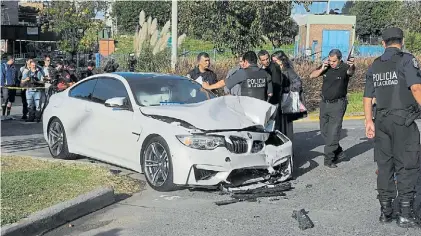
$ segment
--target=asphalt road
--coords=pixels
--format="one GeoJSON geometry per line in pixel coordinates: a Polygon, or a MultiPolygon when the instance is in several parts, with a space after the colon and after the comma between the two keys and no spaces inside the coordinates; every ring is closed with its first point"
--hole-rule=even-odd
{"type": "MultiPolygon", "coordinates": [[[[259,202],[245,202],[222,206],[215,206],[214,201],[229,199],[229,196],[221,195],[217,192],[184,190],[168,193],[157,192],[148,187],[142,192],[99,211],[86,216],[70,223],[73,227],[66,225],[44,235],[51,236],[124,236],[147,235],[284,235],[332,235],[336,236],[349,235],[383,235],[421,235],[420,230],[398,228],[395,223],[384,225],[378,224],[379,205],[376,199],[376,166],[373,160],[372,142],[364,138],[363,121],[344,121],[341,144],[351,161],[340,163],[338,169],[329,169],[323,166],[323,159],[321,155],[323,148],[318,123],[295,123],[295,165],[300,168],[294,173],[296,179],[292,181],[294,189],[288,192],[286,196],[274,201],[263,199],[259,202]],[[303,209],[309,212],[309,216],[315,224],[314,228],[302,231],[298,227],[298,223],[291,216],[293,210],[303,209]]],[[[18,155],[23,154],[50,157],[41,133],[41,124],[29,124],[18,121],[4,121],[2,125],[2,153],[6,152],[18,155]]],[[[133,177],[143,179],[141,175],[131,173],[133,177]]]]}

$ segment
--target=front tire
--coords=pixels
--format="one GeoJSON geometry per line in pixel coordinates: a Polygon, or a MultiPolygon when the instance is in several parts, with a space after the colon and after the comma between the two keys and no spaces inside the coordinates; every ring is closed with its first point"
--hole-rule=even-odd
{"type": "Polygon", "coordinates": [[[176,190],[176,186],[173,182],[173,168],[171,154],[168,145],[162,137],[158,136],[152,138],[148,140],[142,153],[142,166],[143,172],[149,185],[154,189],[161,192],[166,192],[176,190]]]}
{"type": "Polygon", "coordinates": [[[48,144],[50,153],[52,156],[54,158],[70,160],[76,158],[76,155],[69,152],[68,147],[66,135],[63,124],[61,122],[58,118],[54,118],[50,123],[47,130],[48,134],[48,144]]]}

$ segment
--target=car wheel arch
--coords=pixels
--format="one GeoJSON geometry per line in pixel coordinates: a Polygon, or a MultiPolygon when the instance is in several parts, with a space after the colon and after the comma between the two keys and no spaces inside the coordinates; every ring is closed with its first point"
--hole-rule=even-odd
{"type": "Polygon", "coordinates": [[[152,134],[149,134],[144,140],[142,144],[142,146],[140,152],[140,164],[142,167],[143,159],[143,153],[146,147],[146,145],[148,142],[150,140],[155,137],[163,137],[155,133],[152,134]]]}

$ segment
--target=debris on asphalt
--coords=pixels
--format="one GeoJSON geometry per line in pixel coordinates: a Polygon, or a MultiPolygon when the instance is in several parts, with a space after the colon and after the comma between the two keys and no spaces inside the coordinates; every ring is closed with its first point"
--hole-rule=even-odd
{"type": "Polygon", "coordinates": [[[302,209],[298,211],[293,211],[292,217],[297,220],[299,224],[299,228],[302,230],[307,230],[305,229],[313,228],[314,226],[314,224],[308,216],[308,212],[307,212],[303,209],[302,209]]]}
{"type": "Polygon", "coordinates": [[[116,175],[122,172],[121,170],[110,169],[110,172],[115,175],[116,175]]]}
{"type": "MultiPolygon", "coordinates": [[[[280,199],[276,197],[286,196],[285,191],[292,189],[291,183],[287,182],[279,184],[269,186],[269,185],[257,188],[249,189],[244,188],[236,190],[231,190],[230,192],[232,199],[228,200],[224,200],[215,202],[215,204],[219,206],[231,204],[244,201],[255,202],[260,198],[274,198],[278,200],[280,199]]],[[[220,190],[225,194],[230,193],[226,189],[220,190]]]]}
{"type": "Polygon", "coordinates": [[[307,183],[306,188],[312,188],[312,184],[308,184],[307,183]]]}

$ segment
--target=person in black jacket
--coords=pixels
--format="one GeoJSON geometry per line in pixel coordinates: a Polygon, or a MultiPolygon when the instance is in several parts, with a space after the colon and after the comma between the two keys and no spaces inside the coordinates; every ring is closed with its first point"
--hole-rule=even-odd
{"type": "MultiPolygon", "coordinates": [[[[282,77],[281,82],[282,82],[280,95],[281,99],[280,104],[284,99],[281,98],[287,98],[291,92],[298,92],[300,95],[300,101],[304,101],[302,94],[303,91],[301,78],[295,72],[291,62],[288,57],[284,52],[280,50],[272,54],[272,61],[277,65],[278,65],[282,73],[282,77]]],[[[282,110],[282,106],[278,108],[281,113],[279,121],[280,131],[286,135],[292,142],[293,139],[293,121],[302,117],[303,112],[295,113],[287,113],[282,110]]]]}

